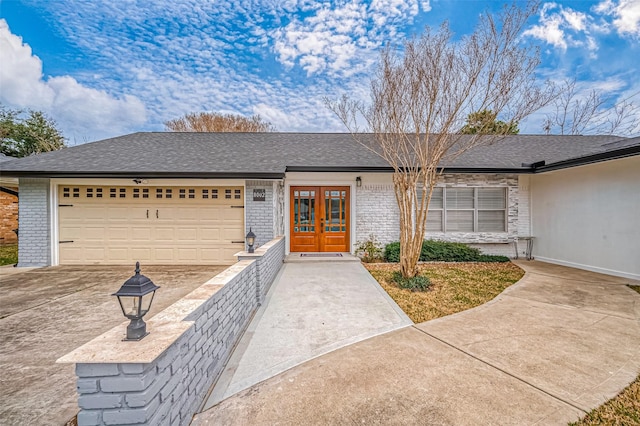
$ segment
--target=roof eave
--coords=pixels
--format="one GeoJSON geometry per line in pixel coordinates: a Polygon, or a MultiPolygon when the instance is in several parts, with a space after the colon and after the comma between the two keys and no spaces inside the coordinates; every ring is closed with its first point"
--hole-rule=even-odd
{"type": "Polygon", "coordinates": [[[534,169],[533,173],[541,173],[568,168],[595,163],[640,155],[640,145],[633,146],[615,150],[602,152],[586,156],[569,159],[545,165],[534,169]]]}
{"type": "MultiPolygon", "coordinates": [[[[334,173],[338,172],[353,173],[393,173],[394,169],[389,166],[378,166],[374,167],[360,166],[287,166],[287,172],[330,172],[334,173]]],[[[499,168],[483,167],[444,167],[437,170],[444,173],[475,173],[486,174],[490,173],[511,174],[528,174],[533,173],[533,169],[527,168],[513,168],[503,167],[499,168]]]]}
{"type": "Polygon", "coordinates": [[[15,177],[50,178],[136,178],[157,179],[161,178],[192,179],[284,179],[285,173],[267,172],[253,172],[249,173],[227,172],[98,172],[76,171],[3,171],[1,175],[15,177]]]}

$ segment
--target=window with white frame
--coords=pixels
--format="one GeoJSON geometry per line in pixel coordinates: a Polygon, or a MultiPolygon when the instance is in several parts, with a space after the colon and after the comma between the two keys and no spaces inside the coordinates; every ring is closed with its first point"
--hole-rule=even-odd
{"type": "MultiPolygon", "coordinates": [[[[506,232],[507,214],[507,188],[493,187],[434,187],[428,211],[426,228],[427,232],[506,232]]],[[[418,197],[422,196],[419,189],[418,197]]]]}

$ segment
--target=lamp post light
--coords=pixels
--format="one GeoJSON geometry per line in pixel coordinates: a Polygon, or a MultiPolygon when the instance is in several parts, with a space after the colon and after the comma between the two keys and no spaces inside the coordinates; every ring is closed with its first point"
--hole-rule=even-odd
{"type": "Polygon", "coordinates": [[[138,341],[149,334],[146,330],[146,324],[142,318],[150,309],[156,290],[160,288],[153,283],[150,279],[145,276],[140,274],[140,262],[136,263],[135,275],[128,279],[117,292],[111,295],[117,296],[120,306],[125,317],[132,321],[127,327],[127,331],[125,341],[138,341]]]}
{"type": "Polygon", "coordinates": [[[254,247],[256,235],[252,232],[251,227],[247,235],[246,236],[246,242],[248,246],[248,253],[254,253],[254,247]]]}

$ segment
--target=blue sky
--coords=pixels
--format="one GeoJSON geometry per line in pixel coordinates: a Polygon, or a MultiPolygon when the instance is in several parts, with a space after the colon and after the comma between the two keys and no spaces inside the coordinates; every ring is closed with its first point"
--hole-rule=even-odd
{"type": "MultiPolygon", "coordinates": [[[[321,99],[345,94],[366,100],[369,80],[381,48],[386,42],[397,43],[422,31],[426,25],[436,27],[447,19],[458,36],[472,31],[482,10],[499,10],[501,1],[411,0],[360,0],[319,2],[304,0],[225,1],[183,0],[0,0],[0,102],[8,107],[40,109],[56,120],[71,145],[137,131],[163,131],[163,122],[193,111],[219,111],[248,115],[259,114],[282,131],[325,132],[346,130],[324,106],[321,99]]],[[[640,0],[545,1],[523,34],[524,41],[535,41],[541,48],[543,61],[539,69],[540,77],[557,81],[576,77],[580,94],[595,89],[603,91],[610,100],[606,109],[625,99],[640,105],[640,0]]],[[[523,133],[542,133],[543,110],[519,125],[523,133]]]]}

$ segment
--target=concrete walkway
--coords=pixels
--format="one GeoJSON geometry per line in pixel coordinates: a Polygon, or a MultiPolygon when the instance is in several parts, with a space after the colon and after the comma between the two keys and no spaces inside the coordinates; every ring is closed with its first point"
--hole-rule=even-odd
{"type": "Polygon", "coordinates": [[[627,283],[640,284],[629,280],[544,263],[527,261],[518,263],[527,272],[524,278],[491,302],[471,310],[385,334],[353,344],[302,364],[225,400],[194,418],[193,425],[272,424],[406,424],[463,425],[491,424],[508,425],[565,425],[612,397],[634,379],[640,370],[640,295],[627,287],[627,283]]]}
{"type": "Polygon", "coordinates": [[[356,257],[345,255],[339,260],[325,258],[293,259],[284,264],[265,300],[238,345],[227,366],[205,404],[205,409],[238,392],[309,360],[348,345],[384,333],[413,325],[411,321],[363,267],[356,257]]]}

